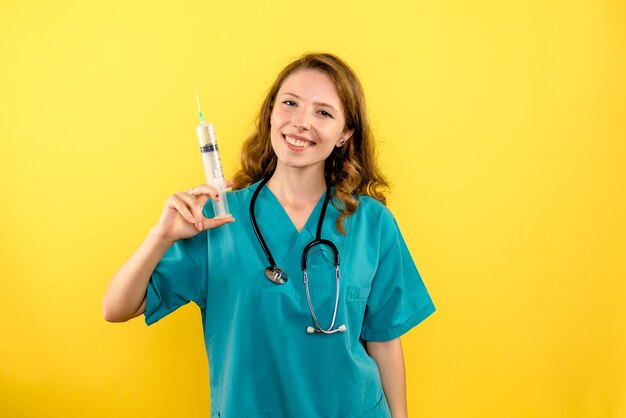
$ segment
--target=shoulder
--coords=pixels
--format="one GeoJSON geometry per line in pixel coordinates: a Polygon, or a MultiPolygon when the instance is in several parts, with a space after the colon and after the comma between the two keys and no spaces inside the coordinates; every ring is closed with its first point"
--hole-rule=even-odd
{"type": "Polygon", "coordinates": [[[258,181],[240,189],[232,190],[228,194],[240,199],[249,201],[254,193],[260,185],[263,179],[259,179],[258,181]]]}
{"type": "Polygon", "coordinates": [[[369,221],[377,221],[377,223],[384,224],[395,223],[395,218],[387,206],[381,202],[368,195],[359,195],[357,197],[359,204],[355,214],[360,218],[362,217],[369,221]]]}
{"type": "Polygon", "coordinates": [[[231,191],[227,193],[229,204],[233,206],[233,210],[243,212],[247,212],[249,209],[250,203],[254,194],[258,187],[260,182],[258,182],[243,188],[231,191]]]}
{"type": "Polygon", "coordinates": [[[363,208],[368,210],[381,211],[388,211],[388,209],[383,203],[368,195],[355,195],[359,202],[359,208],[363,208]]]}
{"type": "Polygon", "coordinates": [[[355,214],[359,214],[356,220],[357,230],[366,231],[369,242],[378,242],[378,251],[382,254],[393,250],[404,248],[405,244],[400,227],[396,219],[388,207],[379,201],[369,196],[359,196],[359,207],[355,214]]]}
{"type": "Polygon", "coordinates": [[[228,196],[233,198],[234,199],[250,200],[252,195],[258,186],[259,182],[253,184],[246,187],[228,192],[228,196]]]}
{"type": "Polygon", "coordinates": [[[359,202],[356,211],[348,219],[349,225],[347,234],[356,235],[364,234],[369,242],[379,241],[384,240],[389,233],[398,229],[396,221],[392,213],[389,208],[379,201],[367,195],[355,196],[359,202]]]}

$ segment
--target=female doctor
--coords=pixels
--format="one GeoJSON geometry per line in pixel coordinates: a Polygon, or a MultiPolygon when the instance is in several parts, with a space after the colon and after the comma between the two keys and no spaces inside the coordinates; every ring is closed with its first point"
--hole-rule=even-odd
{"type": "Polygon", "coordinates": [[[332,54],[306,54],[286,67],[279,75],[261,107],[256,132],[242,145],[241,168],[234,178],[233,191],[224,196],[206,183],[168,197],[159,222],[112,279],[102,303],[105,320],[118,323],[143,314],[148,326],[192,300],[200,307],[210,372],[211,417],[322,417],[399,418],[407,416],[404,361],[399,337],[436,311],[395,221],[385,204],[386,181],[377,165],[361,85],[349,66],[332,54]],[[233,217],[214,219],[209,199],[227,199],[233,217]]]}

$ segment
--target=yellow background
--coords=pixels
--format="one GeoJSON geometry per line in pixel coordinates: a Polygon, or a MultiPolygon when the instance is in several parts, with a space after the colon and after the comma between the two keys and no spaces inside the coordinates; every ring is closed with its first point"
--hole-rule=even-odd
{"type": "Polygon", "coordinates": [[[337,53],[355,68],[364,83],[383,168],[395,186],[389,202],[439,311],[404,337],[411,417],[626,417],[626,168],[626,5],[619,0],[486,1],[234,1],[54,1],[1,1],[0,7],[0,417],[208,417],[210,395],[198,307],[188,305],[149,329],[141,317],[126,324],[107,324],[101,316],[101,300],[109,280],[157,221],[167,195],[204,181],[194,128],[197,118],[194,90],[199,90],[205,116],[215,122],[227,174],[235,172],[241,142],[250,131],[261,100],[280,69],[306,50],[337,53]]]}

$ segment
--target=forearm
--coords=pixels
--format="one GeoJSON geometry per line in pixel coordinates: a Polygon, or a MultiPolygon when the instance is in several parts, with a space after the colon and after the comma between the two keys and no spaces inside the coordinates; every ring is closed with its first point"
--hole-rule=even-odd
{"type": "Polygon", "coordinates": [[[121,267],[111,280],[102,302],[103,315],[106,320],[112,322],[122,322],[130,319],[141,313],[148,283],[151,275],[160,260],[172,243],[164,239],[153,228],[139,247],[121,267]]]}
{"type": "Polygon", "coordinates": [[[405,418],[408,416],[406,394],[406,379],[403,353],[400,338],[384,342],[376,342],[366,341],[366,348],[369,355],[376,361],[381,377],[383,389],[393,418],[405,418]]]}

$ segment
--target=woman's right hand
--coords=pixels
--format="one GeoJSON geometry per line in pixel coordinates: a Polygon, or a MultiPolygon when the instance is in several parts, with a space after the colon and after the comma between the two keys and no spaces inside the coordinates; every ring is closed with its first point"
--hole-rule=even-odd
{"type": "Polygon", "coordinates": [[[172,195],[167,200],[158,224],[155,229],[161,238],[173,242],[182,239],[192,237],[204,230],[215,228],[235,221],[232,216],[216,219],[210,219],[203,216],[202,209],[210,198],[214,199],[218,201],[225,198],[224,194],[219,194],[216,188],[206,184],[202,184],[193,188],[187,192],[179,192],[172,195]]]}

